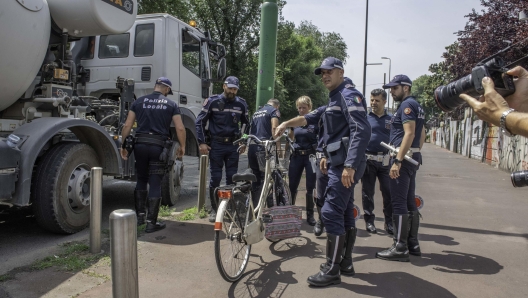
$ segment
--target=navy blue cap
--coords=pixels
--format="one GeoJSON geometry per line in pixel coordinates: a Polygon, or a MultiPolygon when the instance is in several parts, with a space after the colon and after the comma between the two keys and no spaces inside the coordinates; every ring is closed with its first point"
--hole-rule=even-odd
{"type": "Polygon", "coordinates": [[[328,70],[336,68],[343,69],[344,69],[342,61],[336,58],[332,57],[328,57],[324,59],[320,67],[315,69],[315,72],[314,70],[315,75],[320,75],[322,69],[326,69],[328,70]]]}
{"type": "Polygon", "coordinates": [[[170,80],[168,78],[164,77],[161,77],[156,80],[156,84],[164,85],[170,88],[168,94],[173,94],[172,89],[172,84],[170,80]]]}
{"type": "Polygon", "coordinates": [[[226,84],[228,88],[235,88],[239,89],[239,79],[237,77],[233,76],[230,76],[226,78],[224,84],[226,84]]]}
{"type": "Polygon", "coordinates": [[[384,85],[383,86],[384,89],[389,89],[387,88],[393,87],[399,85],[403,85],[412,86],[412,82],[409,78],[408,76],[400,74],[401,75],[396,75],[388,84],[384,85]]]}

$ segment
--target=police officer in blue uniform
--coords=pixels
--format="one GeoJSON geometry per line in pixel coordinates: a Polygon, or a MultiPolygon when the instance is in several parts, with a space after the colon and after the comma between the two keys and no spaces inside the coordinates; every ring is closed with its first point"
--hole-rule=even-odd
{"type": "MultiPolygon", "coordinates": [[[[306,173],[306,203],[307,223],[313,227],[316,223],[314,216],[314,198],[313,194],[316,184],[316,175],[310,161],[310,155],[315,155],[315,151],[317,147],[318,124],[313,124],[295,127],[290,137],[294,138],[293,149],[293,153],[291,157],[288,173],[290,191],[292,195],[292,204],[294,205],[296,200],[298,187],[304,170],[306,173]]],[[[304,116],[310,112],[312,108],[312,104],[311,99],[307,96],[301,96],[296,101],[296,106],[300,116],[304,116]]]]}
{"type": "MultiPolygon", "coordinates": [[[[327,160],[329,182],[325,192],[325,201],[322,211],[322,215],[327,234],[327,262],[321,266],[321,271],[307,278],[308,283],[313,286],[326,286],[341,283],[341,274],[350,275],[355,274],[352,262],[352,251],[356,237],[357,230],[355,224],[353,208],[354,204],[353,189],[363,174],[366,165],[365,152],[371,133],[371,128],[366,116],[366,103],[361,93],[350,84],[344,80],[344,71],[342,61],[333,57],[328,57],[322,63],[320,67],[315,70],[315,75],[321,75],[322,82],[330,92],[328,105],[324,113],[324,149],[327,160]]],[[[308,124],[316,124],[309,121],[308,124]]]]}
{"type": "Polygon", "coordinates": [[[383,210],[385,221],[385,229],[389,234],[393,234],[392,221],[392,208],[389,183],[390,183],[389,170],[389,151],[379,144],[382,142],[389,144],[390,124],[392,115],[386,114],[385,107],[387,100],[387,93],[382,89],[375,89],[371,91],[370,103],[371,105],[371,111],[367,117],[372,129],[372,135],[366,150],[367,164],[362,180],[362,200],[367,233],[377,233],[374,223],[375,218],[374,209],[374,198],[376,178],[378,178],[383,199],[383,210]]]}
{"type": "MultiPolygon", "coordinates": [[[[256,111],[253,115],[250,128],[250,134],[257,136],[261,140],[272,140],[273,132],[279,124],[280,116],[280,102],[276,99],[270,99],[265,105],[256,111]]],[[[252,197],[254,206],[255,208],[260,196],[260,190],[263,174],[263,170],[260,170],[257,155],[258,153],[264,150],[263,146],[255,144],[250,144],[248,150],[248,163],[256,177],[256,182],[253,182],[252,188],[253,192],[252,197]]]]}
{"type": "Polygon", "coordinates": [[[393,245],[386,250],[376,253],[376,257],[380,259],[409,262],[409,253],[415,255],[421,255],[418,239],[419,215],[415,201],[416,173],[419,167],[403,159],[410,148],[412,152],[412,158],[421,164],[422,158],[420,151],[425,139],[424,126],[425,114],[420,104],[411,94],[412,81],[406,75],[397,75],[387,84],[382,87],[389,88],[394,100],[401,102],[391,121],[390,144],[400,150],[391,161],[390,176],[390,188],[393,211],[393,226],[394,230],[393,245]]]}
{"type": "MultiPolygon", "coordinates": [[[[166,96],[172,93],[170,80],[161,76],[156,82],[153,93],[136,99],[131,107],[122,131],[122,141],[127,139],[131,132],[134,123],[137,119],[134,150],[137,182],[134,194],[138,225],[144,224],[146,215],[147,226],[145,232],[150,233],[165,228],[165,223],[156,222],[161,202],[161,181],[166,172],[167,162],[170,158],[166,155],[171,143],[170,125],[172,120],[176,129],[176,133],[179,144],[176,154],[180,159],[184,154],[186,135],[185,128],[182,122],[180,109],[177,104],[166,96]],[[148,196],[148,214],[147,211],[147,194],[148,196]],[[147,184],[150,189],[147,191],[147,184]]],[[[127,160],[129,152],[125,150],[127,143],[123,141],[123,147],[120,151],[123,159],[127,160]]]]}
{"type": "MultiPolygon", "coordinates": [[[[224,92],[218,95],[214,95],[204,101],[203,107],[196,120],[196,129],[198,137],[200,155],[209,155],[210,171],[210,181],[209,186],[211,206],[212,209],[210,214],[209,221],[214,222],[216,217],[217,205],[214,193],[215,188],[219,186],[222,178],[222,170],[225,165],[226,179],[226,184],[232,184],[232,176],[238,171],[239,152],[237,152],[237,145],[233,145],[233,142],[249,130],[248,110],[246,101],[240,97],[236,96],[239,88],[239,79],[233,76],[226,78],[223,86],[224,92]],[[209,124],[208,129],[210,136],[210,141],[206,139],[206,125],[209,124]],[[245,130],[241,131],[240,124],[245,130]]],[[[241,155],[246,149],[242,147],[240,153],[241,155]]]]}

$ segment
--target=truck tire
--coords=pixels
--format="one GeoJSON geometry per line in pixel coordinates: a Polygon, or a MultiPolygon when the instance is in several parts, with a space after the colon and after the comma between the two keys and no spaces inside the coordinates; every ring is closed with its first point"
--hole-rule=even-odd
{"type": "MultiPolygon", "coordinates": [[[[174,164],[169,173],[165,174],[162,180],[161,188],[162,198],[162,205],[172,206],[179,200],[181,191],[181,182],[183,177],[184,169],[183,162],[180,160],[175,160],[174,164]]],[[[171,152],[171,156],[176,156],[176,151],[179,147],[179,143],[175,142],[171,152]]]]}
{"type": "Polygon", "coordinates": [[[45,229],[54,233],[67,234],[72,234],[82,230],[88,226],[90,210],[90,169],[101,165],[93,148],[88,145],[76,142],[74,143],[60,143],[51,148],[43,157],[37,168],[32,185],[32,205],[37,222],[45,229]]]}

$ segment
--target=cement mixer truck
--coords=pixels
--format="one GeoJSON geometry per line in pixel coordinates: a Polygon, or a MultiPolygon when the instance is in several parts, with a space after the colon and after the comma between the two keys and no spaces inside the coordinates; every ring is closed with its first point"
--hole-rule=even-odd
{"type": "MultiPolygon", "coordinates": [[[[120,179],[135,179],[134,159],[122,160],[117,149],[121,146],[120,133],[131,103],[138,97],[152,92],[157,76],[168,76],[173,82],[173,99],[179,103],[188,138],[186,152],[199,155],[194,121],[203,101],[212,93],[212,82],[221,81],[225,76],[225,48],[209,38],[209,34],[166,14],[137,15],[137,0],[1,0],[0,5],[0,130],[0,203],[15,206],[31,206],[38,223],[50,232],[70,234],[84,229],[89,224],[90,190],[90,168],[102,166],[104,175],[120,179]],[[215,78],[211,76],[213,66],[217,67],[215,78]]],[[[171,206],[178,199],[183,170],[182,161],[177,161],[163,179],[163,202],[171,206]]]]}

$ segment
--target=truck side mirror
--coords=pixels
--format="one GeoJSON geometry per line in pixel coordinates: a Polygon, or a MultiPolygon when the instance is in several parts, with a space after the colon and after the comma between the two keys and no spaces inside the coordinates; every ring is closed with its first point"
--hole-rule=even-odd
{"type": "Polygon", "coordinates": [[[218,63],[217,78],[217,80],[222,80],[225,78],[226,74],[226,60],[225,58],[221,58],[218,63]]]}
{"type": "Polygon", "coordinates": [[[217,47],[218,54],[219,58],[224,58],[226,56],[226,52],[225,47],[224,45],[218,44],[217,47]]]}

